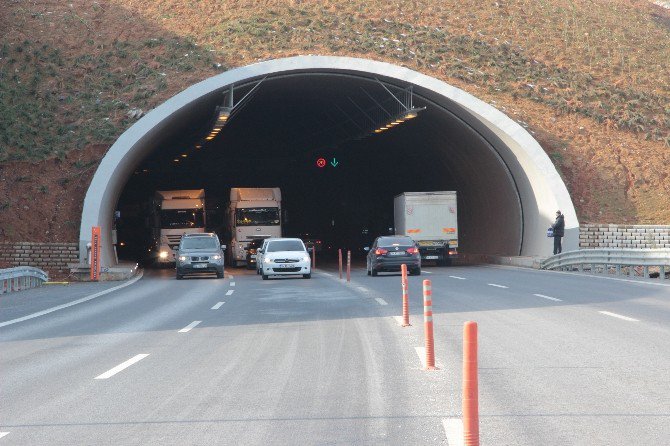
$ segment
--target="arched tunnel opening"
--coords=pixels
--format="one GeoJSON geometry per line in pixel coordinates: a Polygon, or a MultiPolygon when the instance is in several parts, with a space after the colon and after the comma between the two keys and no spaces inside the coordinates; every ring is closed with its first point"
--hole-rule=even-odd
{"type": "MultiPolygon", "coordinates": [[[[552,247],[541,238],[557,207],[574,216],[574,210],[565,186],[538,143],[521,127],[498,110],[447,84],[401,67],[360,59],[302,56],[244,67],[204,81],[179,94],[132,126],[110,150],[95,176],[84,205],[80,245],[90,240],[91,222],[104,227],[102,231],[116,229],[116,247],[103,246],[103,263],[111,265],[118,260],[141,260],[146,257],[149,238],[148,205],[157,190],[205,189],[207,230],[217,232],[225,244],[228,196],[232,187],[278,187],[282,191],[283,235],[319,238],[325,247],[350,249],[358,254],[377,236],[393,232],[393,197],[403,192],[457,191],[460,252],[505,255],[540,255],[552,247]],[[234,107],[229,119],[214,138],[206,139],[216,125],[217,107],[228,105],[232,85],[234,107]],[[409,103],[418,115],[381,132],[373,132],[405,111],[409,103]],[[316,164],[319,158],[327,160],[323,168],[316,164]]],[[[566,245],[576,244],[575,228],[567,228],[566,245]]]]}

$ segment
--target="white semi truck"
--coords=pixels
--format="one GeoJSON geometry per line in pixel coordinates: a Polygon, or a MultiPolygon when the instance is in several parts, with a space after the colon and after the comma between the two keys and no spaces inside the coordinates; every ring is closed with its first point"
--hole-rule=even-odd
{"type": "Polygon", "coordinates": [[[437,191],[435,192],[406,192],[394,197],[394,222],[396,235],[406,235],[412,238],[418,245],[422,260],[434,261],[439,265],[448,265],[458,254],[457,195],[455,191],[437,191]]]}
{"type": "Polygon", "coordinates": [[[281,214],[281,192],[279,188],[231,188],[228,216],[231,236],[230,247],[228,251],[228,258],[230,266],[234,267],[246,263],[247,255],[246,248],[250,241],[257,238],[282,237],[281,214]]]}
{"type": "Polygon", "coordinates": [[[166,265],[175,263],[175,250],[179,245],[182,235],[188,233],[204,233],[206,224],[205,205],[205,192],[203,188],[196,190],[178,190],[156,191],[152,204],[150,216],[150,223],[152,234],[152,241],[149,253],[157,265],[166,265]]]}

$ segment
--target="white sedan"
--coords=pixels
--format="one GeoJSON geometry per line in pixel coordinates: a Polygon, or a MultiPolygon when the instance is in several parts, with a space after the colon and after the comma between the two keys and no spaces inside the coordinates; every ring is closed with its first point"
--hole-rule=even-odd
{"type": "Polygon", "coordinates": [[[261,270],[260,270],[263,280],[267,280],[270,275],[301,275],[306,279],[311,278],[311,258],[301,239],[293,238],[272,238],[266,240],[262,254],[261,270]]]}

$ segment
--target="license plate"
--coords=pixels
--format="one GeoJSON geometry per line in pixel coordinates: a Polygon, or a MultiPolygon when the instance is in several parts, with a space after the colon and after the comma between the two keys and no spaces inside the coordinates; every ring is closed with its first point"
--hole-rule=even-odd
{"type": "Polygon", "coordinates": [[[204,268],[208,265],[204,264],[195,264],[194,263],[193,268],[204,268]]]}
{"type": "Polygon", "coordinates": [[[257,255],[253,254],[249,256],[251,257],[250,258],[254,259],[257,258],[257,255]]]}
{"type": "Polygon", "coordinates": [[[394,251],[392,252],[387,253],[392,256],[396,256],[403,255],[406,253],[402,251],[398,251],[396,252],[394,251]]]}
{"type": "Polygon", "coordinates": [[[282,264],[281,263],[280,268],[291,268],[294,266],[291,264],[282,264]]]}
{"type": "Polygon", "coordinates": [[[425,258],[428,260],[435,260],[439,258],[439,256],[426,256],[425,258]]]}

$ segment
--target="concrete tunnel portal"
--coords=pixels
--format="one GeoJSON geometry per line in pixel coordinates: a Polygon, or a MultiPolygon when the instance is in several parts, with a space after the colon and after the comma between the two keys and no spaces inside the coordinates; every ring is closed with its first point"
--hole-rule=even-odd
{"type": "MultiPolygon", "coordinates": [[[[343,221],[350,232],[364,227],[376,232],[389,225],[387,209],[392,209],[393,196],[404,191],[458,190],[460,248],[461,252],[513,256],[551,255],[552,244],[545,236],[558,208],[567,216],[564,250],[577,249],[579,228],[575,210],[564,182],[539,144],[523,127],[494,107],[442,81],[396,65],[355,58],[320,56],[301,56],[262,62],[228,71],[187,88],[146,115],[120,136],[103,158],[88,189],[83,208],[80,235],[80,261],[85,264],[92,226],[102,227],[101,266],[115,266],[117,259],[112,241],[114,211],[140,193],[160,189],[202,188],[225,197],[229,187],[281,187],[284,201],[298,221],[295,230],[304,232],[309,219],[327,226],[343,221]],[[233,85],[235,105],[230,119],[217,137],[210,141],[203,140],[211,129],[216,106],[223,104],[233,85]],[[417,117],[378,134],[370,132],[404,106],[410,87],[413,106],[421,110],[417,117]],[[318,168],[314,162],[320,157],[339,160],[337,167],[318,168]]],[[[320,231],[312,225],[309,232],[320,231]]]]}

